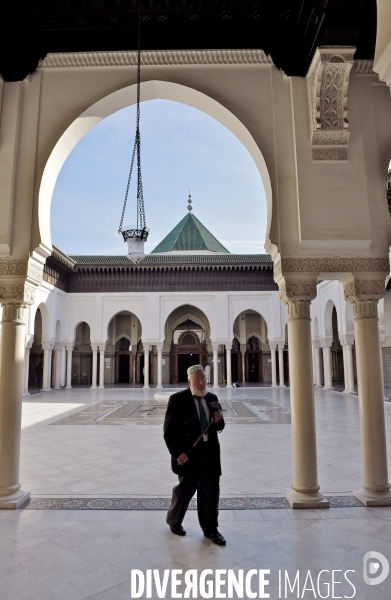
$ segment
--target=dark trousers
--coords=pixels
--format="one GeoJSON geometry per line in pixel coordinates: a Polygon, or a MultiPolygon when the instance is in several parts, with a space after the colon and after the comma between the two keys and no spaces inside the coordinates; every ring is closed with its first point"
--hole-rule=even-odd
{"type": "Polygon", "coordinates": [[[212,472],[209,467],[208,454],[208,443],[204,443],[190,459],[187,472],[183,475],[178,475],[179,483],[173,488],[171,505],[168,511],[166,521],[170,527],[179,527],[184,519],[189,503],[197,490],[197,507],[198,517],[201,528],[206,534],[215,531],[218,526],[219,484],[219,476],[212,472]]]}

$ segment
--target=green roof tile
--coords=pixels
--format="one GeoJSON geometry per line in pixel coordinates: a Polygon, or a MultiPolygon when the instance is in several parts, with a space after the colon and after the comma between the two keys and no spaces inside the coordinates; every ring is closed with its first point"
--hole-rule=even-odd
{"type": "Polygon", "coordinates": [[[193,252],[202,251],[209,251],[219,253],[229,254],[229,252],[204,226],[193,214],[188,213],[158,245],[150,254],[170,252],[193,251],[193,252]]]}
{"type": "MultiPolygon", "coordinates": [[[[188,254],[183,255],[177,254],[147,254],[143,260],[139,263],[139,266],[173,264],[244,264],[273,263],[270,254],[253,254],[249,255],[237,254],[232,254],[227,254],[206,255],[188,254]]],[[[136,267],[125,255],[120,256],[72,255],[69,257],[78,265],[131,266],[136,267]]]]}

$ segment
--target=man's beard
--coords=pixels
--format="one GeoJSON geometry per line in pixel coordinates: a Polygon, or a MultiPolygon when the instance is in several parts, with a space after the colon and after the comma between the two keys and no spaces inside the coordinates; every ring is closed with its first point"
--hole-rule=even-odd
{"type": "Polygon", "coordinates": [[[190,384],[190,387],[192,395],[201,397],[205,396],[208,392],[206,387],[202,389],[198,389],[194,387],[190,384]]]}

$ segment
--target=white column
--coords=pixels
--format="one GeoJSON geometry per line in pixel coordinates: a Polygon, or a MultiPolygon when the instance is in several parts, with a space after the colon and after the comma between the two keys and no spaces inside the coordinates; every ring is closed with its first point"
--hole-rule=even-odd
{"type": "Polygon", "coordinates": [[[230,344],[225,344],[226,354],[226,364],[227,378],[226,387],[228,388],[232,388],[232,372],[231,359],[231,355],[232,343],[228,343],[230,344]]]}
{"type": "Polygon", "coordinates": [[[345,298],[353,304],[357,370],[361,436],[362,478],[361,488],[353,493],[365,506],[387,506],[391,505],[390,485],[388,481],[387,453],[384,408],[384,385],[382,379],[377,303],[380,298],[385,296],[384,280],[377,280],[364,281],[356,279],[344,286],[345,298]]]}
{"type": "Polygon", "coordinates": [[[29,373],[30,353],[30,349],[32,344],[32,340],[31,342],[26,342],[25,348],[24,367],[24,385],[23,396],[26,397],[30,395],[28,391],[29,373]]]}
{"type": "MultiPolygon", "coordinates": [[[[384,369],[383,356],[382,337],[380,337],[380,348],[381,366],[381,372],[383,384],[383,391],[385,386],[384,377],[384,369]]],[[[387,398],[384,393],[384,400],[388,400],[388,398],[387,398]]]]}
{"type": "Polygon", "coordinates": [[[91,344],[92,350],[92,378],[91,385],[90,389],[97,389],[97,361],[98,345],[96,344],[91,344]]]}
{"type": "Polygon", "coordinates": [[[319,339],[313,339],[313,351],[314,373],[314,377],[315,387],[322,388],[321,373],[321,367],[320,348],[320,344],[319,339]]]}
{"type": "Polygon", "coordinates": [[[73,344],[68,344],[66,345],[67,355],[67,359],[66,378],[66,389],[72,389],[72,358],[73,344]]]}
{"type": "Polygon", "coordinates": [[[283,351],[284,347],[284,344],[278,344],[279,362],[279,387],[284,388],[286,387],[284,379],[284,355],[283,351]]]}
{"type": "Polygon", "coordinates": [[[149,349],[145,349],[144,352],[144,388],[149,388],[149,349]]]}
{"type": "Polygon", "coordinates": [[[345,388],[343,393],[356,395],[354,383],[353,355],[352,351],[354,339],[344,336],[344,338],[341,338],[341,343],[343,344],[344,354],[344,376],[345,388]]]}
{"type": "Polygon", "coordinates": [[[241,351],[242,369],[242,383],[245,384],[246,382],[245,362],[246,350],[246,344],[240,344],[241,351]]]}
{"type": "Polygon", "coordinates": [[[62,348],[62,344],[56,344],[54,352],[55,356],[55,368],[54,387],[53,389],[57,390],[61,389],[60,385],[61,363],[62,348]]]}
{"type": "Polygon", "coordinates": [[[276,358],[276,350],[277,346],[276,342],[273,342],[269,341],[269,344],[271,352],[271,358],[272,378],[272,383],[271,387],[273,388],[278,387],[277,383],[277,379],[276,358]]]}
{"type": "Polygon", "coordinates": [[[51,376],[51,361],[52,345],[47,342],[43,342],[42,347],[44,351],[43,374],[42,392],[50,392],[51,390],[50,382],[51,376]]]}
{"type": "Polygon", "coordinates": [[[23,385],[25,346],[26,316],[26,308],[20,303],[15,303],[9,304],[3,304],[2,317],[1,360],[0,371],[3,375],[0,381],[0,413],[1,417],[0,426],[1,443],[0,460],[0,509],[14,509],[20,507],[31,495],[22,491],[19,479],[20,447],[23,385]]]}
{"type": "Polygon", "coordinates": [[[288,340],[291,410],[291,416],[293,475],[292,490],[285,495],[292,508],[328,508],[329,503],[320,492],[318,483],[314,394],[312,371],[312,352],[310,316],[310,302],[316,294],[316,279],[308,280],[302,281],[293,280],[293,285],[288,282],[279,290],[288,310],[288,340]],[[303,289],[301,295],[296,291],[303,289]]]}
{"type": "Polygon", "coordinates": [[[163,388],[162,381],[162,350],[163,344],[159,343],[161,344],[156,344],[157,348],[157,389],[161,389],[163,388]]]}
{"type": "Polygon", "coordinates": [[[328,338],[324,338],[321,343],[322,343],[323,353],[324,378],[324,389],[334,389],[332,385],[332,380],[331,357],[331,342],[328,338]]]}
{"type": "Polygon", "coordinates": [[[218,376],[218,350],[219,344],[217,343],[212,343],[213,353],[213,388],[217,388],[219,387],[218,376]]]}
{"type": "Polygon", "coordinates": [[[104,384],[105,362],[105,343],[99,345],[99,389],[104,389],[104,384]]]}

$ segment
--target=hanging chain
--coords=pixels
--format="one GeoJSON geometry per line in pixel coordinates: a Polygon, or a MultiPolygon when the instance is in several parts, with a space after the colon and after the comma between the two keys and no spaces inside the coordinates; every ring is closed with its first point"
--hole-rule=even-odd
{"type": "Polygon", "coordinates": [[[136,113],[136,129],[135,140],[132,155],[126,190],[124,203],[118,232],[122,234],[122,229],[123,223],[129,191],[131,179],[133,171],[135,157],[137,157],[137,229],[145,229],[146,225],[143,192],[141,161],[141,140],[139,123],[140,125],[140,94],[141,80],[140,76],[141,68],[141,0],[138,0],[138,43],[137,66],[137,90],[136,113]]]}

